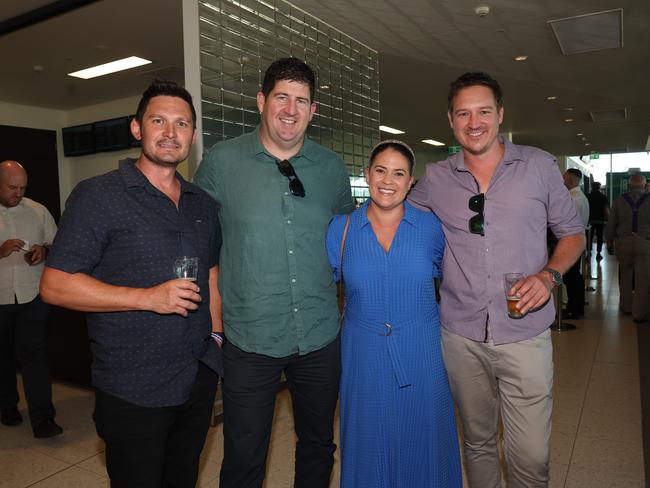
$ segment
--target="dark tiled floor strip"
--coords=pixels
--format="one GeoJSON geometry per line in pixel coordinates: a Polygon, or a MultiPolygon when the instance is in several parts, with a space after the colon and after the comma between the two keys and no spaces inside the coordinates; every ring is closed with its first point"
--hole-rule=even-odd
{"type": "Polygon", "coordinates": [[[650,488],[650,324],[645,323],[637,325],[637,332],[639,367],[640,385],[643,435],[643,445],[645,468],[646,487],[650,488]]]}

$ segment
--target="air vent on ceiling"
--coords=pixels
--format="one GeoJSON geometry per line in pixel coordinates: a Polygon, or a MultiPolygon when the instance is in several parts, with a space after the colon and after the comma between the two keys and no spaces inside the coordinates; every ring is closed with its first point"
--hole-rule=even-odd
{"type": "Polygon", "coordinates": [[[594,111],[590,111],[589,114],[593,122],[618,122],[626,120],[628,116],[626,107],[620,109],[600,110],[594,111]]]}
{"type": "Polygon", "coordinates": [[[570,55],[608,49],[623,47],[623,9],[614,9],[608,11],[598,12],[566,18],[548,21],[555,35],[560,48],[564,55],[570,55]]]}

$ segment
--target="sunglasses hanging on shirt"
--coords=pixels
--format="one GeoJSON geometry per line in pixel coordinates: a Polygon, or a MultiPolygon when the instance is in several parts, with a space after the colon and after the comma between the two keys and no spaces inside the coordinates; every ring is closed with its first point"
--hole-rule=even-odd
{"type": "Polygon", "coordinates": [[[469,198],[468,206],[471,211],[478,214],[470,218],[469,223],[469,229],[470,233],[476,234],[484,236],[484,217],[483,213],[484,209],[484,202],[485,198],[484,193],[480,193],[469,198]]]}
{"type": "Polygon", "coordinates": [[[305,191],[304,187],[302,183],[296,174],[294,169],[292,165],[287,159],[280,161],[276,161],[276,164],[281,174],[289,179],[289,188],[292,194],[293,195],[299,197],[305,197],[305,191]]]}

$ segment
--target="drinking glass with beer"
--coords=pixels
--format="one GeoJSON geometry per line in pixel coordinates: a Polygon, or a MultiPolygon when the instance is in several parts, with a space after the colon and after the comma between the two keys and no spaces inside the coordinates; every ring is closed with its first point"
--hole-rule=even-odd
{"type": "Polygon", "coordinates": [[[504,276],[504,286],[506,297],[509,317],[517,319],[521,318],[525,315],[519,311],[516,307],[521,297],[517,294],[511,294],[511,290],[515,283],[516,283],[524,278],[524,273],[505,273],[504,276]]]}
{"type": "Polygon", "coordinates": [[[174,271],[176,278],[186,279],[191,281],[196,282],[197,278],[198,270],[198,257],[192,257],[182,256],[175,259],[174,264],[174,271]]]}

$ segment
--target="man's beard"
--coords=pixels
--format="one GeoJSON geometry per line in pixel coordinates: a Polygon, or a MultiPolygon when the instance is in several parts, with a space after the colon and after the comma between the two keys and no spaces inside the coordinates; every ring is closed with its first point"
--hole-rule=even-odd
{"type": "Polygon", "coordinates": [[[150,153],[143,145],[142,147],[142,152],[146,158],[154,164],[161,167],[166,168],[175,168],[182,162],[186,160],[189,154],[189,149],[182,159],[173,161],[167,161],[159,159],[155,155],[150,153]]]}

